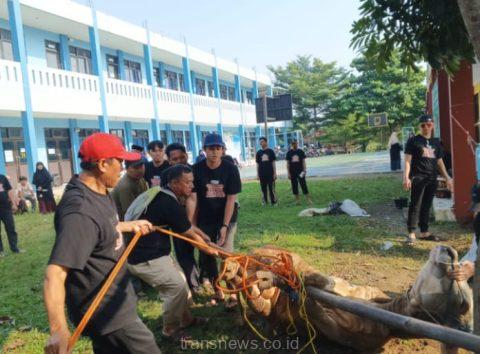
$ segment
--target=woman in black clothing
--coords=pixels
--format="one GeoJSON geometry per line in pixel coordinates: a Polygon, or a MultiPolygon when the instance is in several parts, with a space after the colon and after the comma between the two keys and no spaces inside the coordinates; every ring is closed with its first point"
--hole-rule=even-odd
{"type": "Polygon", "coordinates": [[[397,132],[393,131],[388,142],[390,154],[391,168],[392,171],[400,170],[401,168],[401,158],[400,153],[402,149],[402,148],[399,141],[397,132]]]}
{"type": "Polygon", "coordinates": [[[56,203],[54,198],[52,186],[53,179],[51,175],[45,167],[42,162],[37,162],[36,166],[36,170],[33,176],[32,184],[36,186],[37,199],[39,203],[39,209],[40,213],[45,214],[55,211],[56,207],[56,203]]]}

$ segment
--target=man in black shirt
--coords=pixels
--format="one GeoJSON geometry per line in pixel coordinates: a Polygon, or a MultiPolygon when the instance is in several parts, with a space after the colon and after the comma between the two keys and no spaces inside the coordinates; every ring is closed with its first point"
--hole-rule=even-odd
{"type": "Polygon", "coordinates": [[[149,143],[147,149],[152,161],[148,162],[145,167],[145,173],[144,178],[148,184],[150,188],[153,186],[161,186],[161,178],[163,171],[169,167],[169,163],[165,160],[164,147],[164,143],[158,140],[156,140],[149,143]]]}
{"type": "MultiPolygon", "coordinates": [[[[193,317],[190,312],[191,296],[185,277],[180,268],[171,256],[170,236],[154,232],[140,239],[134,250],[129,257],[129,271],[156,289],[163,301],[163,336],[181,340],[185,335],[182,329],[193,324],[205,323],[204,319],[193,317]]],[[[179,198],[187,198],[192,193],[193,185],[193,176],[192,171],[188,166],[182,165],[171,166],[168,175],[168,184],[159,191],[148,205],[145,213],[141,216],[155,225],[164,227],[206,245],[210,241],[208,236],[192,225],[188,217],[184,206],[179,202],[179,198]]],[[[210,255],[217,255],[216,251],[211,251],[210,255]]]]}
{"type": "MultiPolygon", "coordinates": [[[[20,250],[17,245],[17,234],[15,228],[13,213],[17,210],[17,205],[15,202],[14,193],[10,183],[8,179],[5,175],[0,174],[0,221],[3,222],[7,235],[10,248],[13,253],[20,253],[24,250],[20,250]]],[[[0,257],[5,257],[4,251],[3,244],[0,235],[0,257]]]]}
{"type": "MultiPolygon", "coordinates": [[[[238,168],[232,164],[222,159],[225,149],[225,145],[220,135],[210,134],[204,138],[204,149],[206,153],[206,159],[193,166],[195,191],[197,195],[196,222],[199,228],[205,232],[211,240],[229,252],[233,251],[234,236],[237,228],[237,213],[236,202],[237,194],[241,192],[241,182],[238,168]]],[[[207,284],[213,284],[218,276],[218,271],[216,259],[202,253],[200,259],[201,276],[207,284]]],[[[224,294],[216,288],[216,294],[211,304],[224,300],[224,294]]],[[[233,308],[236,303],[236,296],[231,295],[227,308],[233,308]]]]}
{"type": "MultiPolygon", "coordinates": [[[[189,287],[194,293],[200,292],[199,273],[197,263],[194,256],[194,248],[189,242],[174,237],[173,242],[177,260],[185,274],[189,287]]],[[[167,146],[166,153],[170,166],[175,166],[180,164],[188,166],[188,155],[185,146],[179,143],[172,143],[167,146]]],[[[180,203],[185,206],[188,218],[192,223],[194,215],[196,203],[196,194],[193,193],[186,198],[179,198],[180,203]]],[[[164,171],[161,178],[162,180],[162,188],[168,186],[168,174],[171,170],[171,167],[164,171]]]]}
{"type": "Polygon", "coordinates": [[[276,170],[276,157],[275,153],[272,149],[268,148],[267,138],[262,136],[259,140],[260,146],[261,144],[261,149],[257,151],[256,155],[257,173],[257,178],[259,179],[263,196],[262,203],[264,205],[268,203],[267,190],[268,189],[270,196],[270,201],[273,206],[277,203],[277,199],[275,191],[275,180],[277,179],[276,170]]]}
{"type": "MultiPolygon", "coordinates": [[[[70,334],[64,310],[66,302],[69,318],[77,326],[102,285],[118,261],[125,248],[122,232],[141,232],[147,235],[152,229],[152,225],[144,220],[129,222],[119,222],[115,204],[107,189],[115,186],[122,170],[122,160],[139,160],[140,154],[126,152],[119,138],[109,134],[97,133],[86,138],[79,150],[82,172],[78,177],[73,177],[67,186],[61,201],[56,211],[54,222],[56,238],[46,271],[44,286],[44,300],[50,326],[50,337],[45,348],[46,353],[67,353],[67,347],[70,334]]],[[[125,265],[120,271],[83,332],[92,339],[93,351],[97,354],[117,353],[126,354],[130,353],[155,354],[160,353],[153,336],[137,315],[135,295],[125,265]]]]}
{"type": "Polygon", "coordinates": [[[437,187],[437,176],[439,171],[446,180],[449,189],[453,190],[453,181],[449,176],[446,170],[443,160],[443,151],[441,147],[440,141],[432,136],[434,124],[431,116],[427,115],[422,115],[419,119],[419,124],[421,133],[409,139],[405,149],[405,165],[403,183],[405,190],[411,190],[411,192],[407,223],[408,232],[407,243],[411,245],[415,242],[416,237],[415,230],[418,224],[421,233],[420,240],[438,241],[437,237],[429,232],[429,220],[430,210],[437,187]]]}
{"type": "Polygon", "coordinates": [[[299,204],[300,200],[299,195],[298,184],[300,184],[302,191],[306,198],[309,204],[312,204],[312,201],[310,197],[306,182],[306,155],[303,150],[298,148],[298,142],[295,140],[293,140],[291,149],[287,153],[286,157],[288,177],[291,181],[292,191],[295,197],[297,204],[299,204]]]}

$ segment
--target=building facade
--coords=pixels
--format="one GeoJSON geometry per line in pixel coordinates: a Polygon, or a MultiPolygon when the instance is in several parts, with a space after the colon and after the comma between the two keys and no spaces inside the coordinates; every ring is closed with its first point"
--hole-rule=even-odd
{"type": "MultiPolygon", "coordinates": [[[[0,147],[0,173],[8,174],[14,183],[20,175],[31,175],[38,160],[44,162],[55,177],[57,183],[63,183],[79,170],[77,155],[79,146],[85,137],[96,131],[109,132],[120,137],[129,148],[133,144],[146,145],[149,140],[160,139],[166,143],[183,142],[193,157],[199,152],[202,139],[209,132],[222,133],[230,153],[242,161],[252,157],[257,146],[257,138],[265,133],[256,123],[254,102],[260,90],[271,94],[271,82],[269,77],[204,51],[94,10],[90,7],[66,0],[0,0],[0,129],[2,140],[0,147]]],[[[275,145],[275,124],[270,134],[275,145]]]]}
{"type": "Polygon", "coordinates": [[[435,124],[435,135],[441,139],[445,150],[451,157],[451,167],[454,181],[453,206],[453,212],[457,220],[462,223],[470,221],[472,216],[470,211],[471,201],[471,188],[477,181],[476,170],[480,168],[480,160],[476,160],[475,146],[469,143],[469,136],[478,143],[479,139],[478,122],[480,122],[479,107],[480,75],[480,64],[472,64],[464,61],[456,73],[450,76],[443,70],[429,70],[428,81],[427,104],[428,113],[433,116],[435,124]]]}

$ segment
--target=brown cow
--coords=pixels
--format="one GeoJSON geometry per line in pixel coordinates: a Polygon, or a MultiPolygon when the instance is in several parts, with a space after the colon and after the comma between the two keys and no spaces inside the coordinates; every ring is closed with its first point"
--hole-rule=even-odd
{"type": "MultiPolygon", "coordinates": [[[[380,308],[400,314],[459,328],[467,328],[472,322],[472,291],[466,282],[451,281],[446,275],[448,268],[459,263],[457,252],[449,246],[437,246],[431,250],[429,259],[420,272],[414,284],[405,294],[392,299],[376,287],[352,285],[340,278],[325,276],[302,260],[298,255],[278,248],[267,246],[253,250],[252,254],[258,256],[265,263],[271,262],[271,256],[277,256],[281,253],[286,253],[291,255],[295,272],[301,274],[305,286],[313,286],[341,296],[351,297],[368,302],[380,308]]],[[[391,337],[411,338],[415,336],[391,329],[384,325],[358,316],[307,297],[306,306],[309,319],[319,336],[348,347],[363,351],[378,352],[391,337]]],[[[261,281],[250,289],[255,298],[247,300],[249,308],[257,315],[262,315],[276,332],[284,332],[291,322],[288,312],[289,311],[301,333],[305,333],[305,321],[300,317],[298,301],[293,301],[286,291],[280,290],[286,288],[280,279],[267,271],[256,267],[249,269],[249,276],[254,274],[261,281]]],[[[240,286],[242,270],[236,261],[226,261],[224,280],[240,286]]]]}

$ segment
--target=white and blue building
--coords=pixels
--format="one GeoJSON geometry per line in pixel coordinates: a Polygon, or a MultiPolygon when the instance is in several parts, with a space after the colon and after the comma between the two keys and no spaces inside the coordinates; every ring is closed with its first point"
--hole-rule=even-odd
{"type": "MultiPolygon", "coordinates": [[[[13,183],[21,175],[32,175],[37,161],[44,162],[55,176],[57,184],[65,182],[80,169],[77,159],[79,146],[85,137],[96,131],[113,133],[120,137],[129,148],[133,143],[144,145],[150,140],[159,139],[167,143],[182,142],[195,157],[205,134],[215,132],[222,134],[231,154],[242,160],[251,159],[255,151],[258,137],[265,134],[256,122],[254,101],[260,90],[271,93],[271,82],[269,77],[204,51],[94,10],[89,7],[67,0],[0,0],[0,127],[2,142],[0,146],[0,173],[9,175],[13,183]]],[[[275,146],[275,125],[268,135],[275,146]]]]}

